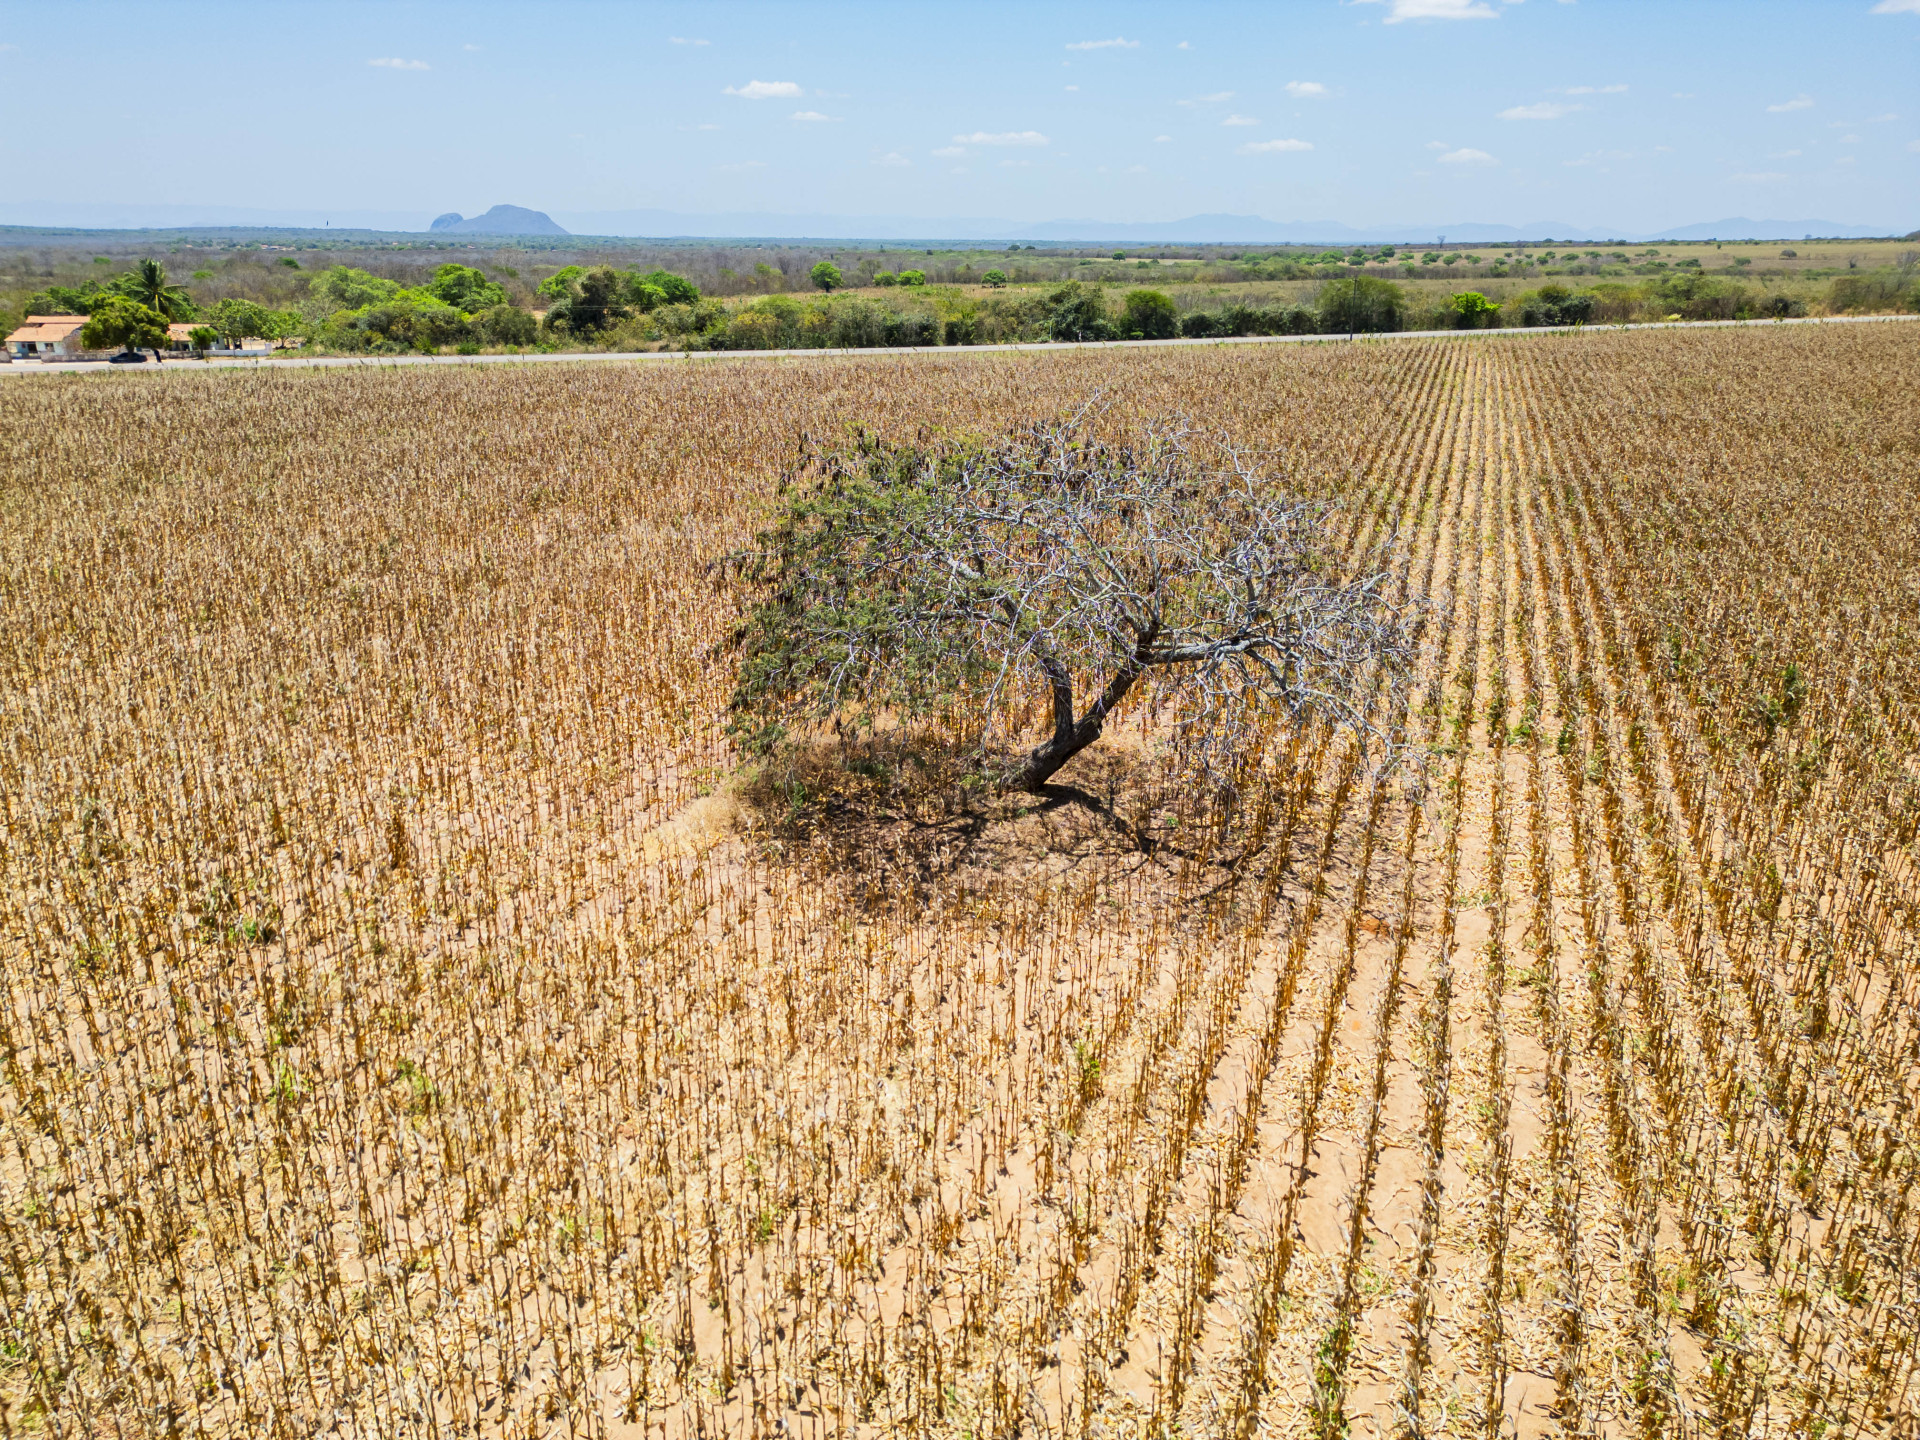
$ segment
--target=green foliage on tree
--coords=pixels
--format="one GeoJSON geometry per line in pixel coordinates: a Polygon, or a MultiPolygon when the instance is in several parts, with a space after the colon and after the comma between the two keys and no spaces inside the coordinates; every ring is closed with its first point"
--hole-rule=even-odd
{"type": "Polygon", "coordinates": [[[537,325],[532,315],[516,306],[504,303],[490,308],[472,317],[471,323],[480,336],[490,343],[505,346],[531,346],[537,339],[537,325]]]}
{"type": "Polygon", "coordinates": [[[460,311],[470,314],[504,303],[507,297],[503,287],[488,279],[480,270],[455,263],[439,266],[433,279],[424,289],[434,297],[460,311]]]}
{"type": "Polygon", "coordinates": [[[1366,729],[1356,687],[1370,666],[1389,677],[1405,674],[1405,627],[1385,597],[1385,571],[1348,580],[1326,574],[1322,555],[1336,549],[1326,514],[1247,470],[1211,471],[1194,460],[1182,429],[1150,431],[1133,444],[1113,444],[1072,423],[1033,426],[1000,441],[901,447],[864,435],[784,476],[778,518],[734,564],[750,592],[731,727],[748,751],[764,753],[804,719],[865,726],[879,719],[945,715],[992,724],[1002,701],[1031,693],[1052,711],[1049,734],[999,773],[1006,787],[1035,790],[1098,737],[1115,708],[1149,675],[1189,757],[1229,785],[1247,739],[1265,715],[1320,715],[1334,724],[1366,729]]]}
{"type": "Polygon", "coordinates": [[[1381,333],[1403,329],[1406,306],[1404,294],[1396,283],[1374,276],[1354,274],[1329,282],[1322,293],[1319,304],[1322,328],[1328,332],[1381,333]]]}
{"type": "Polygon", "coordinates": [[[184,320],[192,318],[195,308],[185,287],[168,281],[166,269],[159,261],[149,258],[143,260],[131,271],[114,282],[114,290],[169,320],[184,320]]]}
{"type": "Polygon", "coordinates": [[[216,330],[206,325],[198,325],[191,330],[188,337],[189,347],[195,351],[204,352],[213,348],[219,343],[220,337],[216,330]]]}
{"type": "Polygon", "coordinates": [[[1178,333],[1179,318],[1176,306],[1169,296],[1157,290],[1134,290],[1126,296],[1120,327],[1129,338],[1159,339],[1172,337],[1178,333]]]}
{"type": "Polygon", "coordinates": [[[563,328],[574,334],[588,334],[602,330],[630,313],[624,298],[625,284],[622,274],[607,266],[599,266],[585,271],[574,284],[569,295],[549,310],[546,321],[551,328],[563,328]]]}
{"type": "Polygon", "coordinates": [[[899,276],[893,272],[879,271],[873,275],[873,284],[883,288],[896,286],[899,282],[899,276]]]}
{"type": "Polygon", "coordinates": [[[983,283],[989,287],[998,289],[1007,285],[1008,277],[1003,271],[997,268],[988,270],[982,278],[983,283]]]}
{"type": "Polygon", "coordinates": [[[27,301],[25,313],[44,315],[89,315],[95,307],[113,292],[98,282],[90,281],[83,285],[74,287],[51,285],[31,295],[27,301]]]}
{"type": "Polygon", "coordinates": [[[561,268],[540,282],[536,289],[537,294],[549,300],[558,301],[570,299],[575,286],[586,273],[583,266],[569,265],[561,268]]]}
{"type": "Polygon", "coordinates": [[[391,299],[401,288],[396,282],[373,275],[363,270],[345,266],[333,266],[316,274],[309,283],[309,293],[337,309],[358,310],[370,305],[391,299]]]}
{"type": "Polygon", "coordinates": [[[842,274],[838,267],[829,261],[823,260],[816,263],[809,272],[809,278],[814,286],[824,292],[830,292],[842,285],[842,274]]]}
{"type": "Polygon", "coordinates": [[[640,285],[653,288],[662,297],[659,303],[674,304],[696,304],[701,298],[701,292],[692,282],[683,277],[661,269],[656,269],[636,278],[640,285]]]}
{"type": "Polygon", "coordinates": [[[228,298],[217,303],[209,313],[208,323],[219,336],[231,343],[248,338],[274,339],[281,333],[280,319],[265,307],[244,299],[228,298]]]}
{"type": "Polygon", "coordinates": [[[1113,338],[1113,327],[1107,317],[1104,297],[1100,289],[1070,280],[1047,295],[1048,310],[1047,329],[1050,338],[1057,341],[1087,341],[1113,338]]]}
{"type": "Polygon", "coordinates": [[[81,332],[81,344],[88,349],[162,349],[168,345],[167,321],[162,314],[137,301],[122,295],[108,296],[96,305],[81,332]]]}
{"type": "Polygon", "coordinates": [[[1477,290],[1451,295],[1449,304],[1456,318],[1456,324],[1461,328],[1482,328],[1493,323],[1502,307],[1477,290]]]}
{"type": "Polygon", "coordinates": [[[916,269],[910,269],[899,272],[899,284],[908,287],[922,287],[927,283],[927,277],[923,271],[916,269]]]}
{"type": "Polygon", "coordinates": [[[574,288],[586,271],[585,265],[564,265],[533,288],[535,293],[543,300],[572,300],[574,288]]]}

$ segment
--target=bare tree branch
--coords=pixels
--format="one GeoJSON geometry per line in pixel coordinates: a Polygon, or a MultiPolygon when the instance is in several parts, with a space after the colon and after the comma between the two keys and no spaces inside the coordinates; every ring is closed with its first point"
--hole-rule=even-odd
{"type": "Polygon", "coordinates": [[[735,703],[737,729],[765,743],[789,719],[855,709],[921,711],[978,685],[993,705],[1008,686],[1038,683],[1051,698],[1052,732],[1006,780],[1033,789],[1094,740],[1134,685],[1152,673],[1176,708],[1182,744],[1212,774],[1229,773],[1256,716],[1272,708],[1364,731],[1370,727],[1362,680],[1399,683],[1408,653],[1403,617],[1388,599],[1386,570],[1348,577],[1330,571],[1335,540],[1324,508],[1286,493],[1232,454],[1224,471],[1199,464],[1184,426],[1152,428],[1135,444],[1117,446],[1094,437],[1085,412],[1065,422],[1031,427],[997,443],[902,449],[866,437],[788,479],[786,515],[740,563],[759,600],[740,636],[747,657],[735,703]]]}

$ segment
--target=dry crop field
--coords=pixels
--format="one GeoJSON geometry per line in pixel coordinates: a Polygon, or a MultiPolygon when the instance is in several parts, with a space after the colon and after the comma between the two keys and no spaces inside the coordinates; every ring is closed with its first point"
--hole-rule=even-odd
{"type": "Polygon", "coordinates": [[[958,354],[661,368],[558,367],[51,378],[9,388],[0,441],[0,1434],[79,1436],[1795,1436],[1914,1435],[1920,1304],[1920,428],[1920,338],[1907,326],[1856,326],[1031,355],[958,354]],[[830,809],[744,787],[723,729],[739,598],[711,561],[742,543],[799,434],[1005,428],[1099,392],[1112,425],[1183,413],[1295,488],[1333,500],[1352,555],[1391,539],[1421,650],[1402,724],[1425,760],[1392,770],[1344,734],[1265,726],[1230,815],[1156,760],[1152,693],[1066,773],[1090,795],[991,800],[854,784],[873,770],[840,756],[851,799],[830,809]]]}

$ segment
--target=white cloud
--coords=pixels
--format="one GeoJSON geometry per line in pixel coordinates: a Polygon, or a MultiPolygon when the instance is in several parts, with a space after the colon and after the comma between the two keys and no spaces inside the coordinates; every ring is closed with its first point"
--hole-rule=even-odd
{"type": "Polygon", "coordinates": [[[1840,143],[1861,143],[1861,136],[1851,134],[1841,137],[1840,143]]]}
{"type": "Polygon", "coordinates": [[[751,100],[763,100],[777,98],[797,99],[803,97],[804,91],[797,83],[789,81],[770,82],[754,79],[742,87],[727,86],[723,93],[751,100]]]}
{"type": "Polygon", "coordinates": [[[1223,91],[1176,101],[1178,105],[1190,108],[1224,103],[1234,97],[1235,92],[1229,91],[1223,91]]]}
{"type": "Polygon", "coordinates": [[[1171,143],[1172,137],[1168,135],[1162,134],[1154,137],[1154,143],[1171,143]]]}
{"type": "Polygon", "coordinates": [[[1770,113],[1783,113],[1803,110],[1813,108],[1815,103],[1809,95],[1801,94],[1793,99],[1783,102],[1767,106],[1766,110],[1770,113]]]}
{"type": "Polygon", "coordinates": [[[1769,154],[1767,158],[1777,160],[1782,160],[1800,157],[1803,152],[1798,149],[1791,149],[1769,154]]]}
{"type": "Polygon", "coordinates": [[[724,172],[742,172],[765,167],[766,162],[755,160],[746,161],[722,165],[718,168],[724,172]]]}
{"type": "Polygon", "coordinates": [[[938,148],[931,151],[932,155],[939,158],[957,158],[963,156],[967,153],[964,147],[956,145],[938,148]]]}
{"type": "Polygon", "coordinates": [[[1238,147],[1238,153],[1248,155],[1312,151],[1313,144],[1301,140],[1288,138],[1249,143],[1238,147]]]}
{"type": "Polygon", "coordinates": [[[1126,168],[1126,173],[1147,173],[1147,166],[1136,164],[1126,168]]]}
{"type": "Polygon", "coordinates": [[[1633,158],[1633,152],[1617,150],[1597,150],[1584,154],[1578,158],[1561,162],[1568,167],[1578,167],[1594,165],[1604,165],[1611,162],[1627,160],[1633,158]]]}
{"type": "Polygon", "coordinates": [[[1384,23],[1394,24],[1409,20],[1481,20],[1498,18],[1498,12],[1483,0],[1363,0],[1363,3],[1386,3],[1389,7],[1389,13],[1384,23]]]}
{"type": "Polygon", "coordinates": [[[1909,152],[1920,153],[1920,139],[1915,139],[1909,141],[1906,147],[1909,152]]]}
{"type": "Polygon", "coordinates": [[[1026,160],[1012,159],[1004,159],[1000,162],[1001,168],[1029,168],[1032,162],[1026,160]]]}
{"type": "Polygon", "coordinates": [[[483,48],[476,44],[467,43],[462,45],[462,49],[467,52],[478,52],[483,48]]]}
{"type": "Polygon", "coordinates": [[[844,117],[835,117],[816,111],[807,110],[794,112],[790,119],[797,122],[816,123],[839,123],[844,117]]]}
{"type": "Polygon", "coordinates": [[[875,158],[872,163],[879,166],[890,168],[901,168],[911,166],[911,161],[897,152],[890,151],[875,158]]]}
{"type": "Polygon", "coordinates": [[[1696,92],[1673,92],[1671,98],[1678,100],[1688,100],[1694,98],[1698,98],[1696,92]]]}
{"type": "Polygon", "coordinates": [[[1081,88],[1077,85],[1068,85],[1064,87],[1066,92],[1077,92],[1081,88]]]}
{"type": "Polygon", "coordinates": [[[1435,140],[1426,143],[1426,148],[1437,151],[1443,151],[1451,148],[1448,142],[1444,142],[1435,140]]]}
{"type": "Polygon", "coordinates": [[[669,38],[669,43],[676,45],[700,47],[708,46],[711,42],[706,39],[674,36],[669,38]]]}
{"type": "Polygon", "coordinates": [[[1570,95],[1609,94],[1625,93],[1630,88],[1625,84],[1613,84],[1598,87],[1592,86],[1577,86],[1566,89],[1563,93],[1570,95]]]}
{"type": "Polygon", "coordinates": [[[1120,37],[1115,37],[1110,39],[1094,40],[1068,43],[1065,48],[1071,51],[1091,51],[1105,49],[1126,49],[1139,48],[1141,42],[1120,37]]]}
{"type": "Polygon", "coordinates": [[[1585,108],[1581,106],[1549,102],[1541,102],[1532,105],[1511,107],[1499,113],[1498,118],[1507,121],[1554,120],[1585,108]]]}
{"type": "Polygon", "coordinates": [[[1035,131],[1029,130],[1018,132],[989,132],[979,131],[952,137],[952,144],[960,145],[1043,147],[1050,143],[1045,135],[1035,131]]]}
{"type": "Polygon", "coordinates": [[[1323,98],[1330,93],[1325,85],[1318,82],[1302,81],[1289,81],[1285,87],[1291,98],[1300,99],[1323,98]]]}
{"type": "Polygon", "coordinates": [[[1783,172],[1734,173],[1730,178],[1733,182],[1750,183],[1770,183],[1780,181],[1789,177],[1783,172]]]}
{"type": "Polygon", "coordinates": [[[372,67],[412,71],[425,71],[431,68],[427,61],[392,58],[374,58],[367,62],[372,67]]]}
{"type": "Polygon", "coordinates": [[[1920,0],[1879,0],[1868,13],[1881,14],[1899,14],[1903,13],[1920,14],[1920,0]]]}
{"type": "Polygon", "coordinates": [[[1189,42],[1183,40],[1177,44],[1176,48],[1179,50],[1186,50],[1190,49],[1189,42]]]}
{"type": "Polygon", "coordinates": [[[1224,119],[1221,124],[1228,127],[1242,127],[1255,126],[1260,122],[1256,118],[1233,114],[1224,119]]]}
{"type": "Polygon", "coordinates": [[[1450,151],[1439,156],[1440,163],[1454,165],[1481,165],[1497,163],[1493,156],[1481,150],[1473,148],[1461,148],[1450,151]]]}

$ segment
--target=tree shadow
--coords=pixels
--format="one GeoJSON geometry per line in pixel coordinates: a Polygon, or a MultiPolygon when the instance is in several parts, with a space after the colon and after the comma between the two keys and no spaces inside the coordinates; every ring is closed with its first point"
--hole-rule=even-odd
{"type": "Polygon", "coordinates": [[[751,834],[780,860],[817,872],[824,881],[855,885],[877,906],[920,903],[937,889],[1001,878],[1056,883],[1081,873],[1131,874],[1145,869],[1216,872],[1191,895],[1203,902],[1238,883],[1249,861],[1265,851],[1224,819],[1206,792],[1147,750],[1121,744],[1094,746],[1073,759],[1069,773],[1031,793],[1002,791],[995,782],[1017,759],[931,730],[900,729],[851,735],[822,734],[792,741],[751,772],[739,789],[751,834]]]}

